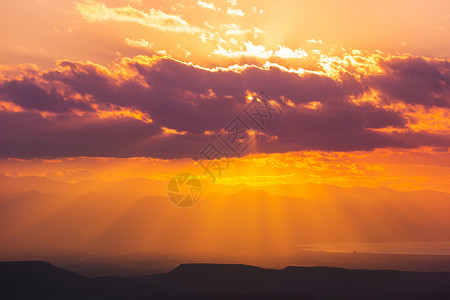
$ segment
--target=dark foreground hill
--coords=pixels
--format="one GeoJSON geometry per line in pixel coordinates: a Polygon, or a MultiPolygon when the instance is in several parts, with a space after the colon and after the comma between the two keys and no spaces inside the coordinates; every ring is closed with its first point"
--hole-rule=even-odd
{"type": "Polygon", "coordinates": [[[318,267],[289,267],[280,270],[268,269],[244,265],[198,264],[183,264],[168,273],[131,278],[123,278],[105,277],[89,278],[56,267],[46,262],[28,262],[0,262],[0,299],[178,299],[288,299],[450,299],[450,273],[405,272],[384,270],[354,270],[318,267]]]}

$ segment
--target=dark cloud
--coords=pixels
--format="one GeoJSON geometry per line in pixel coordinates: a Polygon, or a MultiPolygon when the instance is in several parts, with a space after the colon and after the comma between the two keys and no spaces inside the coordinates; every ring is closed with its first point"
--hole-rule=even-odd
{"type": "MultiPolygon", "coordinates": [[[[407,122],[401,112],[390,110],[367,103],[356,104],[349,100],[360,97],[365,90],[374,89],[381,91],[386,101],[399,101],[427,106],[446,106],[448,101],[448,63],[417,58],[391,60],[382,62],[387,74],[358,79],[348,74],[336,79],[325,75],[311,74],[300,75],[275,68],[265,69],[249,67],[236,71],[224,69],[210,70],[168,59],[160,59],[147,64],[134,59],[121,67],[128,72],[115,74],[93,64],[63,61],[58,68],[44,72],[33,80],[12,80],[1,83],[0,92],[3,98],[24,108],[24,112],[0,112],[1,145],[0,156],[9,157],[115,156],[119,157],[148,156],[162,158],[191,157],[197,154],[212,138],[203,131],[220,131],[235,115],[243,115],[243,109],[246,105],[246,91],[258,92],[263,90],[279,102],[284,110],[283,116],[272,121],[265,132],[266,136],[258,138],[256,150],[262,152],[281,152],[307,149],[328,150],[369,150],[382,147],[394,147],[413,148],[425,145],[447,148],[450,144],[449,137],[428,132],[416,133],[404,130],[407,122]],[[93,104],[106,110],[119,108],[129,112],[136,111],[150,116],[153,122],[147,123],[131,116],[99,118],[93,109],[93,104]],[[164,134],[162,127],[173,129],[186,134],[164,134]],[[321,103],[315,110],[303,105],[313,101],[321,103]],[[72,100],[76,94],[85,98],[82,102],[72,100]],[[61,95],[52,86],[62,87],[64,91],[61,95]],[[384,132],[379,130],[387,127],[399,129],[384,132]],[[82,115],[73,113],[74,110],[87,112],[82,115]],[[40,112],[52,112],[44,117],[40,112]],[[40,81],[46,89],[35,83],[40,81]],[[286,99],[293,101],[288,106],[286,99]]],[[[259,129],[251,120],[247,120],[249,127],[259,129]]]]}
{"type": "Polygon", "coordinates": [[[39,111],[60,113],[67,112],[71,109],[78,109],[86,111],[92,111],[91,107],[84,103],[78,103],[64,97],[54,89],[53,89],[48,92],[39,86],[32,80],[26,79],[14,80],[4,82],[0,84],[0,94],[3,98],[20,106],[26,109],[34,109],[39,111]]]}
{"type": "Polygon", "coordinates": [[[401,101],[406,103],[422,105],[426,107],[450,107],[450,61],[434,60],[428,61],[423,58],[417,57],[410,57],[405,59],[395,58],[388,61],[384,61],[382,64],[387,74],[373,76],[369,76],[365,82],[371,87],[380,91],[387,101],[401,101]]]}
{"type": "Polygon", "coordinates": [[[28,158],[35,157],[88,156],[126,157],[135,156],[145,156],[151,154],[161,157],[164,152],[169,156],[174,156],[163,143],[171,143],[171,138],[163,138],[159,127],[133,119],[103,119],[81,118],[72,116],[44,117],[35,112],[26,112],[14,113],[0,112],[0,138],[2,142],[1,155],[8,157],[19,157],[28,158]],[[159,153],[154,149],[159,149],[159,153]]]}

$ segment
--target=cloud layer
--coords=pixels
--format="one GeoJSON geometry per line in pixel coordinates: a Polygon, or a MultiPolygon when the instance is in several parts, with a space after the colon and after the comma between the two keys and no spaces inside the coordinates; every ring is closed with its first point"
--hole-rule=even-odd
{"type": "Polygon", "coordinates": [[[1,141],[0,156],[25,158],[38,157],[105,156],[123,157],[146,156],[161,158],[193,157],[237,115],[244,115],[243,110],[248,104],[248,96],[265,90],[283,109],[284,114],[269,124],[265,132],[250,120],[247,124],[258,138],[250,151],[270,153],[312,149],[340,151],[357,150],[368,150],[387,147],[416,148],[422,146],[449,147],[450,139],[444,120],[444,130],[434,131],[431,127],[417,126],[418,122],[431,122],[426,119],[415,118],[413,113],[434,115],[433,109],[441,110],[440,117],[448,115],[450,72],[449,61],[417,57],[390,57],[378,60],[373,68],[379,71],[361,74],[354,65],[337,69],[337,73],[323,72],[297,72],[274,65],[265,67],[249,66],[209,69],[168,58],[139,56],[125,59],[110,68],[91,63],[60,61],[55,69],[36,71],[22,67],[20,75],[4,77],[0,84],[0,115],[1,141]]]}

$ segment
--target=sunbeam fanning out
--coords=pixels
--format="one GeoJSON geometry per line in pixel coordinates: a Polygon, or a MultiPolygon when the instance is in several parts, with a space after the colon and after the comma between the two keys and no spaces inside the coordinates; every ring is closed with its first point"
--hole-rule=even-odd
{"type": "Polygon", "coordinates": [[[437,299],[450,297],[450,224],[450,2],[442,0],[315,1],[177,0],[31,0],[0,3],[0,259],[0,283],[6,282],[6,299],[76,299],[231,298],[386,299],[437,299]],[[374,269],[427,272],[423,274],[368,271],[374,269]],[[9,261],[47,261],[86,277],[40,262],[13,262],[9,261]],[[271,272],[255,267],[283,269],[271,272]],[[355,271],[332,268],[365,269],[355,271]]]}

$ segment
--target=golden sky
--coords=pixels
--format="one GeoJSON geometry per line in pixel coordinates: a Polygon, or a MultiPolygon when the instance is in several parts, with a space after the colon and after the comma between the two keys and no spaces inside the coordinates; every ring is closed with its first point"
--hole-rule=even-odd
{"type": "Polygon", "coordinates": [[[217,183],[261,185],[313,182],[349,186],[387,186],[401,190],[426,189],[449,191],[450,71],[450,5],[448,1],[365,1],[152,1],[140,0],[86,1],[29,0],[25,1],[2,1],[0,13],[0,79],[1,173],[6,176],[38,176],[70,182],[85,180],[111,180],[141,177],[166,180],[184,168],[201,175],[201,169],[190,159],[199,153],[259,92],[265,91],[285,113],[263,130],[252,124],[247,132],[258,137],[222,176],[217,183]]]}
{"type": "Polygon", "coordinates": [[[303,243],[448,241],[450,226],[448,217],[450,192],[450,0],[285,1],[207,0],[203,1],[145,0],[2,0],[0,6],[0,192],[0,254],[59,252],[82,253],[106,252],[205,253],[251,255],[273,253],[295,253],[303,243]],[[179,172],[195,174],[203,184],[201,201],[188,209],[180,209],[167,199],[168,181],[179,172]]]}

